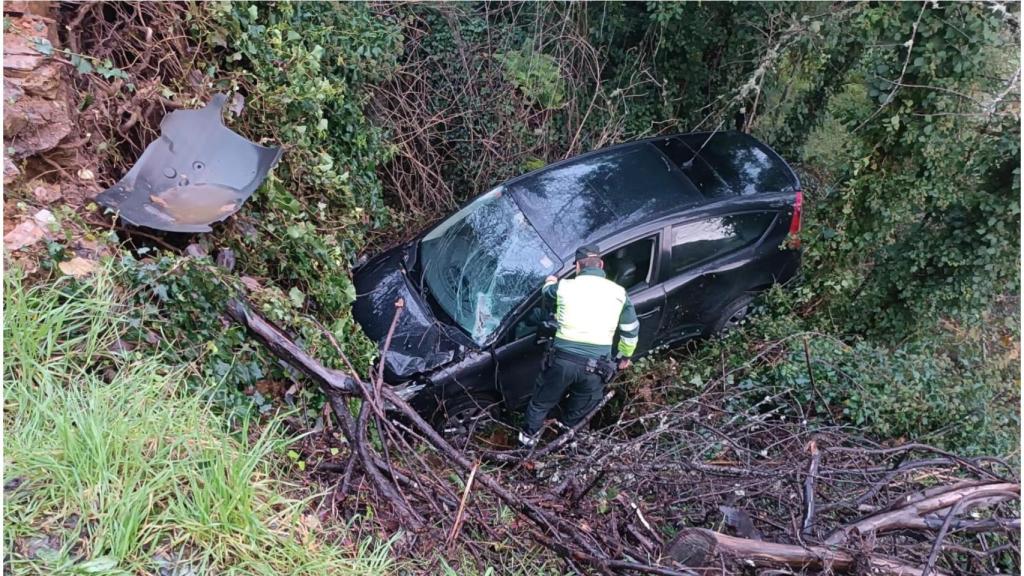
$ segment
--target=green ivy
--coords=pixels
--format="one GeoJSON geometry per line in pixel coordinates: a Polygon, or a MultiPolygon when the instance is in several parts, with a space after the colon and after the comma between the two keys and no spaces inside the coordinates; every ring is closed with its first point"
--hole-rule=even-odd
{"type": "MultiPolygon", "coordinates": [[[[172,339],[174,354],[197,367],[187,383],[219,382],[220,403],[230,409],[268,408],[270,400],[259,390],[290,378],[283,366],[224,316],[227,299],[244,293],[265,315],[287,329],[322,361],[340,368],[340,359],[314,318],[330,331],[357,367],[366,367],[377,352],[352,320],[349,306],[356,296],[349,272],[368,232],[386,225],[390,218],[376,173],[377,165],[388,160],[389,149],[383,133],[364,114],[372,83],[385,78],[393,68],[400,43],[397,26],[374,15],[366,5],[333,3],[266,3],[232,2],[199,6],[191,21],[195,41],[200,45],[205,79],[215,90],[236,92],[245,104],[229,120],[232,127],[256,141],[284,146],[282,161],[237,217],[214,235],[200,240],[209,250],[231,247],[238,260],[232,273],[215,266],[210,258],[147,253],[122,258],[121,270],[143,311],[134,321],[141,338],[172,339]]],[[[321,400],[310,397],[313,407],[321,400]]]]}
{"type": "Polygon", "coordinates": [[[314,314],[340,334],[343,345],[352,345],[359,353],[355,360],[366,361],[371,347],[353,327],[348,305],[356,298],[349,271],[368,231],[385,226],[390,219],[375,169],[390,156],[383,132],[363,114],[370,94],[369,85],[386,77],[393,70],[400,43],[397,26],[374,15],[366,5],[343,3],[263,3],[233,2],[207,5],[208,15],[198,33],[215,48],[209,73],[214,83],[243,93],[246,105],[235,127],[252,136],[284,145],[284,158],[229,231],[228,238],[239,256],[240,273],[261,278],[294,294],[303,294],[301,309],[314,314]]]}
{"type": "Polygon", "coordinates": [[[977,314],[998,295],[1015,292],[1019,279],[1020,176],[1019,118],[1002,104],[989,109],[982,100],[1002,93],[1011,74],[1003,55],[1017,53],[1016,44],[1001,15],[976,4],[927,5],[910,3],[871,5],[854,24],[864,44],[864,55],[850,78],[863,85],[845,89],[860,96],[846,99],[844,106],[831,111],[836,122],[831,128],[845,131],[845,164],[829,166],[839,181],[834,194],[811,194],[810,242],[805,244],[811,293],[828,301],[833,316],[851,329],[899,338],[931,327],[940,318],[977,314]]]}

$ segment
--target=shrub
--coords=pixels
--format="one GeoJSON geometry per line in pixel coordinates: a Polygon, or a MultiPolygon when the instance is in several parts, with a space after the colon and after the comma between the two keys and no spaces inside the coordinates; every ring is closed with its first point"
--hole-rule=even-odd
{"type": "Polygon", "coordinates": [[[495,56],[504,66],[513,83],[518,87],[526,100],[547,109],[560,107],[565,97],[565,87],[557,61],[552,56],[535,52],[528,40],[521,49],[508,51],[495,56]]]}
{"type": "Polygon", "coordinates": [[[352,330],[348,308],[355,296],[348,272],[368,232],[388,223],[388,215],[375,168],[387,160],[389,152],[382,130],[370,123],[362,110],[369,97],[369,84],[384,79],[393,68],[399,45],[398,28],[371,13],[366,5],[338,3],[235,3],[209,4],[196,34],[215,48],[210,57],[210,80],[216,85],[239,90],[248,102],[235,127],[257,139],[269,138],[285,146],[285,153],[272,178],[257,192],[244,214],[231,225],[227,238],[239,256],[240,273],[266,278],[301,301],[303,310],[313,311],[337,332],[342,343],[359,342],[358,331],[352,330]]]}
{"type": "Polygon", "coordinates": [[[369,83],[384,79],[393,67],[398,47],[397,28],[359,4],[236,2],[204,5],[193,10],[192,29],[199,55],[206,60],[204,81],[215,90],[238,92],[246,104],[230,119],[234,128],[256,141],[271,141],[285,147],[284,158],[238,216],[213,235],[196,240],[211,252],[231,247],[238,260],[233,274],[215,267],[211,258],[178,256],[142,251],[135,256],[125,252],[117,265],[147,316],[133,319],[142,338],[149,333],[171,342],[176,360],[196,364],[198,373],[185,378],[192,386],[211,378],[224,384],[218,393],[222,406],[245,410],[251,402],[236,393],[244,389],[267,407],[254,385],[285,378],[279,363],[223,317],[227,299],[247,292],[263,312],[292,331],[328,363],[339,361],[320,330],[307,316],[318,317],[358,366],[367,367],[376,350],[352,321],[349,304],[356,298],[349,271],[368,233],[388,224],[389,217],[375,169],[390,153],[383,134],[362,112],[369,96],[369,83]],[[246,276],[251,288],[244,288],[240,278],[246,276]]]}
{"type": "Polygon", "coordinates": [[[1017,451],[1019,432],[1019,316],[1005,304],[985,314],[983,327],[943,322],[941,330],[896,346],[818,330],[812,322],[793,314],[794,296],[776,292],[770,296],[764,309],[739,332],[707,343],[681,362],[677,380],[685,383],[678,391],[687,394],[699,393],[704,383],[727,374],[724,404],[731,410],[763,412],[777,408],[776,417],[806,419],[813,405],[818,416],[809,426],[832,422],[852,425],[875,440],[895,442],[920,440],[967,454],[996,454],[1011,456],[1017,451]],[[999,320],[1005,313],[1011,316],[1005,322],[999,320]]]}

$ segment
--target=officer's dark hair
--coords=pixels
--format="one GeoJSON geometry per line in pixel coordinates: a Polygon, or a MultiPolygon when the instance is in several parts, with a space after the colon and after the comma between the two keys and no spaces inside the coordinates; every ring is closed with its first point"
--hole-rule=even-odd
{"type": "Polygon", "coordinates": [[[603,269],[604,263],[602,259],[598,256],[593,256],[580,259],[576,261],[580,268],[599,268],[603,269]]]}

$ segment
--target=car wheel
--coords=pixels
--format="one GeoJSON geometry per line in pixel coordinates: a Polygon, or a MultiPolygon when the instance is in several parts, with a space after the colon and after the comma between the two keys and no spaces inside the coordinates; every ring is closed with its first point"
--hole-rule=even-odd
{"type": "Polygon", "coordinates": [[[439,403],[434,416],[434,422],[440,432],[447,438],[451,440],[460,439],[464,442],[489,422],[496,420],[499,412],[500,400],[497,395],[489,392],[472,392],[444,400],[439,403]]]}
{"type": "Polygon", "coordinates": [[[745,293],[730,302],[724,306],[718,318],[712,327],[710,334],[725,334],[741,325],[748,315],[751,310],[753,301],[756,295],[749,293],[745,293]]]}

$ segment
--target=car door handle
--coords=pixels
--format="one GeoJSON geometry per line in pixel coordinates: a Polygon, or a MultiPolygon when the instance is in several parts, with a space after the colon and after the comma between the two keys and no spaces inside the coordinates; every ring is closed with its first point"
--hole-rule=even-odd
{"type": "Polygon", "coordinates": [[[658,306],[644,313],[637,316],[638,319],[642,319],[647,318],[653,315],[661,310],[661,306],[658,306]]]}

